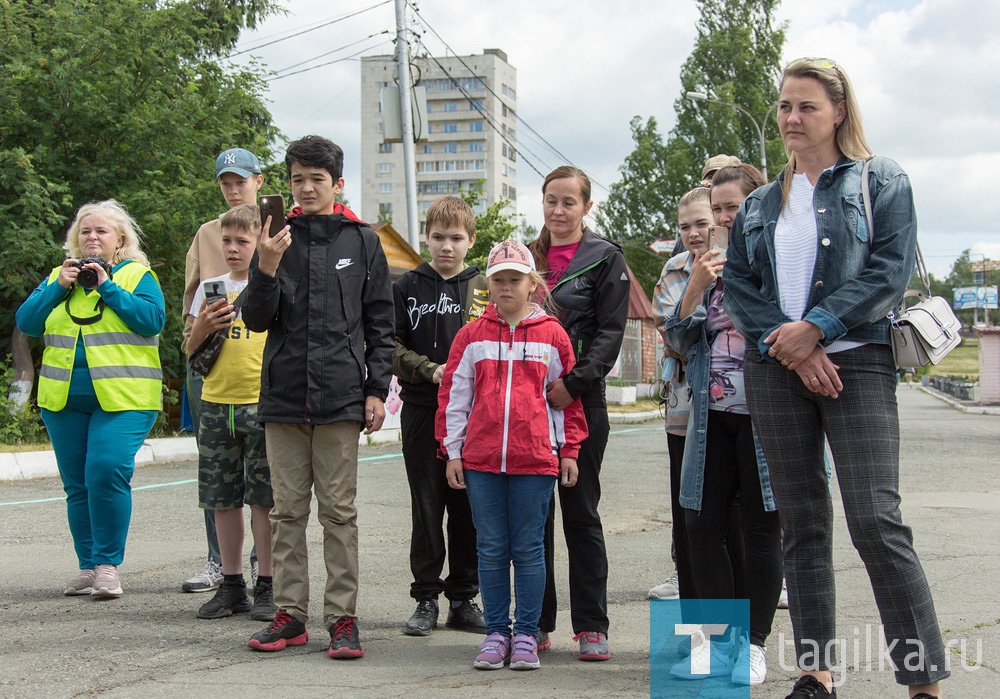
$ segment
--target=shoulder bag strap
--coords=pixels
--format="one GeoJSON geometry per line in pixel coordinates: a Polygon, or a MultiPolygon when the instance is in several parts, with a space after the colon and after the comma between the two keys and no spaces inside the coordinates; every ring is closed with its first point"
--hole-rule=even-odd
{"type": "MultiPolygon", "coordinates": [[[[870,165],[876,156],[872,155],[871,157],[865,160],[861,176],[861,187],[866,219],[868,226],[870,239],[873,240],[875,235],[874,224],[870,194],[870,188],[869,175],[870,165]]],[[[916,244],[916,264],[918,273],[921,280],[926,288],[929,296],[931,295],[930,282],[918,240],[916,244]]]]}

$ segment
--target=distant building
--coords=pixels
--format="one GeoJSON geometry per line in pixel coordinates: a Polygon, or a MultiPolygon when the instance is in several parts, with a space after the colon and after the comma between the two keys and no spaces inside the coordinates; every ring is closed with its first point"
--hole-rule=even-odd
{"type": "MultiPolygon", "coordinates": [[[[413,58],[412,80],[426,89],[428,126],[427,141],[416,143],[417,195],[422,235],[424,214],[435,198],[473,188],[478,180],[484,180],[479,212],[502,197],[509,199],[516,211],[516,184],[517,154],[512,146],[517,144],[515,122],[516,96],[516,69],[508,63],[506,54],[498,49],[485,49],[483,54],[461,57],[413,58]]],[[[361,217],[368,222],[390,219],[397,231],[408,231],[402,144],[383,143],[380,107],[380,87],[395,84],[395,61],[391,55],[362,57],[361,78],[361,217]]]]}

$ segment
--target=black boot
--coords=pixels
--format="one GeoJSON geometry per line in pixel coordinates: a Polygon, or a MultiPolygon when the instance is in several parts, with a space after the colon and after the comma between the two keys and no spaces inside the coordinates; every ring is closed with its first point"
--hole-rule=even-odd
{"type": "Polygon", "coordinates": [[[227,617],[237,613],[244,613],[250,610],[251,604],[246,592],[246,583],[232,584],[224,581],[217,590],[214,597],[199,608],[197,618],[208,619],[215,619],[227,617]]]}
{"type": "Polygon", "coordinates": [[[433,599],[419,600],[415,611],[406,623],[404,630],[408,635],[423,636],[429,635],[435,627],[436,629],[439,612],[437,600],[433,599]]]}
{"type": "Polygon", "coordinates": [[[450,628],[483,634],[486,632],[486,625],[483,616],[483,612],[473,600],[462,600],[458,606],[449,605],[449,614],[445,625],[450,628]]]}

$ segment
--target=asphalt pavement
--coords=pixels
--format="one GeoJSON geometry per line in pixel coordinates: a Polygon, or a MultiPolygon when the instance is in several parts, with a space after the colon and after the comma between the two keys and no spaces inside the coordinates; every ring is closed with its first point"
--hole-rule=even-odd
{"type": "MultiPolygon", "coordinates": [[[[243,644],[263,624],[238,617],[220,620],[196,620],[195,611],[209,595],[180,593],[180,582],[201,568],[205,548],[201,512],[197,507],[195,463],[155,465],[136,470],[133,519],[122,576],[124,597],[108,601],[63,597],[60,591],[76,570],[59,479],[0,482],[0,695],[61,697],[98,694],[114,697],[194,696],[233,697],[265,693],[293,697],[352,696],[464,697],[469,696],[649,696],[649,589],[669,576],[669,504],[665,444],[661,421],[613,426],[602,475],[602,512],[610,561],[609,595],[612,660],[602,663],[578,662],[568,618],[565,548],[557,552],[561,612],[551,651],[542,655],[542,669],[536,672],[476,671],[471,666],[478,637],[441,627],[427,638],[404,636],[402,626],[410,613],[408,551],[410,513],[407,485],[398,443],[362,448],[358,498],[361,545],[360,628],[367,655],[356,661],[332,661],[326,655],[327,634],[321,622],[323,575],[320,528],[313,518],[309,528],[313,615],[308,645],[274,654],[254,653],[243,644]]],[[[961,413],[919,390],[902,387],[899,392],[903,432],[901,483],[904,515],[929,578],[945,639],[952,644],[952,678],[944,685],[949,697],[994,697],[1000,663],[1000,417],[961,413]]],[[[839,502],[834,506],[839,635],[852,644],[877,628],[878,619],[865,571],[849,540],[839,502]]],[[[768,682],[745,692],[750,697],[784,697],[798,673],[792,667],[788,613],[778,610],[768,646],[768,682]]],[[[887,669],[879,671],[877,656],[868,671],[863,656],[838,690],[839,697],[905,697],[887,669]]]]}

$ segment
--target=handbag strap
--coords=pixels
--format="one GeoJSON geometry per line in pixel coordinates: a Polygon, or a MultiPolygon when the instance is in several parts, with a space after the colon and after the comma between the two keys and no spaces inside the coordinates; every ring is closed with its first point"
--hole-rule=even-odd
{"type": "MultiPolygon", "coordinates": [[[[870,240],[873,240],[875,235],[874,224],[870,194],[870,184],[869,177],[870,165],[876,156],[873,155],[865,160],[861,176],[861,187],[866,219],[868,225],[870,240]]],[[[918,275],[926,288],[929,296],[931,294],[930,280],[927,272],[919,242],[918,240],[916,246],[916,264],[918,275]]]]}

